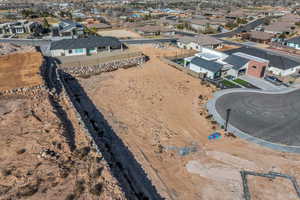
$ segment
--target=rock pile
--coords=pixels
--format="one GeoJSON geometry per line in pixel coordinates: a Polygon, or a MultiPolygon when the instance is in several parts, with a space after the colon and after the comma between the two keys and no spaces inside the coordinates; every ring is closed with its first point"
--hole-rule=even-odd
{"type": "Polygon", "coordinates": [[[145,56],[141,56],[137,57],[119,60],[114,61],[91,66],[83,66],[65,67],[61,67],[62,70],[74,76],[91,75],[98,74],[103,72],[107,72],[116,70],[120,68],[126,68],[134,66],[140,65],[145,62],[146,58],[145,56]]]}
{"type": "Polygon", "coordinates": [[[36,51],[35,47],[31,46],[27,46],[23,45],[21,46],[9,43],[0,43],[0,55],[6,55],[14,53],[19,53],[34,52],[36,51]]]}
{"type": "Polygon", "coordinates": [[[42,91],[46,91],[46,86],[44,85],[39,85],[35,86],[27,88],[28,87],[21,88],[17,88],[9,90],[0,90],[0,96],[6,96],[17,95],[28,96],[35,97],[39,97],[39,93],[40,95],[42,91]]]}

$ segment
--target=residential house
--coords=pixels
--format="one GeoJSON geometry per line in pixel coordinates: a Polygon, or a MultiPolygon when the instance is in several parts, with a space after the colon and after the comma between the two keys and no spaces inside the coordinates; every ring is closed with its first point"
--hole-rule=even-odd
{"type": "Polygon", "coordinates": [[[206,76],[204,77],[211,79],[216,79],[220,77],[221,77],[221,72],[223,65],[217,62],[213,61],[206,60],[200,57],[196,56],[193,58],[192,58],[189,64],[188,68],[193,71],[197,73],[206,74],[206,76]]]}
{"type": "Polygon", "coordinates": [[[242,10],[234,10],[236,11],[231,11],[230,13],[226,15],[226,18],[229,19],[235,20],[239,18],[245,18],[247,16],[245,12],[242,10]]]}
{"type": "Polygon", "coordinates": [[[264,59],[247,54],[246,53],[236,52],[230,55],[211,49],[207,48],[203,48],[201,52],[194,55],[195,56],[189,57],[184,59],[184,67],[185,67],[197,73],[201,74],[205,77],[211,79],[216,79],[222,76],[229,75],[233,76],[236,78],[243,75],[253,76],[257,78],[264,78],[269,65],[269,61],[264,59]]]}
{"type": "Polygon", "coordinates": [[[279,76],[287,76],[295,73],[299,73],[300,67],[300,62],[294,60],[287,57],[276,54],[272,54],[265,51],[254,48],[242,47],[241,48],[233,49],[224,52],[230,55],[241,52],[249,55],[264,59],[269,61],[269,64],[267,70],[272,73],[279,76]]]}
{"type": "Polygon", "coordinates": [[[252,32],[242,33],[242,38],[245,39],[255,42],[262,43],[266,44],[267,43],[271,42],[271,40],[274,36],[275,35],[270,33],[259,31],[250,31],[252,32]]]}
{"type": "Polygon", "coordinates": [[[298,50],[300,50],[300,36],[299,36],[297,37],[296,37],[286,40],[286,45],[289,47],[294,48],[298,50]]]}
{"type": "Polygon", "coordinates": [[[210,21],[206,19],[192,19],[189,21],[190,23],[191,28],[197,31],[199,31],[204,32],[209,26],[210,21]]]}
{"type": "Polygon", "coordinates": [[[217,79],[221,77],[224,70],[228,70],[226,64],[222,60],[226,58],[229,55],[224,54],[224,53],[207,48],[202,48],[201,52],[194,55],[195,56],[189,57],[184,59],[184,67],[185,67],[197,73],[202,74],[202,77],[212,79],[217,79]]]}
{"type": "Polygon", "coordinates": [[[230,75],[234,76],[236,78],[242,75],[246,75],[253,76],[257,78],[261,78],[265,77],[267,69],[268,69],[269,61],[264,59],[247,54],[239,52],[229,55],[226,59],[222,60],[233,67],[227,71],[227,74],[230,75]]]}
{"type": "Polygon", "coordinates": [[[122,49],[123,45],[122,44],[117,38],[111,37],[90,36],[86,38],[70,39],[65,39],[52,42],[50,47],[51,55],[55,57],[60,56],[74,56],[85,55],[98,54],[105,51],[110,51],[118,49],[122,49]]]}
{"type": "Polygon", "coordinates": [[[206,48],[216,49],[217,48],[222,47],[223,42],[213,37],[207,35],[201,34],[194,37],[190,37],[186,36],[186,37],[179,38],[177,44],[179,48],[190,49],[196,50],[197,51],[201,51],[203,47],[206,48]]]}
{"type": "Polygon", "coordinates": [[[275,34],[279,35],[280,34],[284,34],[288,35],[295,32],[295,24],[291,23],[283,22],[277,22],[273,23],[265,27],[264,28],[264,32],[271,33],[271,34],[275,34]]]}
{"type": "Polygon", "coordinates": [[[32,31],[32,27],[38,22],[30,22],[26,20],[22,20],[14,22],[9,22],[1,24],[0,25],[0,35],[9,35],[18,34],[31,33],[32,31]]]}
{"type": "Polygon", "coordinates": [[[74,22],[70,20],[61,20],[61,22],[57,25],[53,27],[52,32],[52,36],[55,37],[73,38],[77,38],[83,36],[84,34],[84,26],[76,22],[74,22]]]}

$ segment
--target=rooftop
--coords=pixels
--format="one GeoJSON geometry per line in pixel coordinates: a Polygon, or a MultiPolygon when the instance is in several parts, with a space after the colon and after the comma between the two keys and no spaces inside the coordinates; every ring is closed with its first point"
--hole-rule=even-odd
{"type": "Polygon", "coordinates": [[[275,67],[279,69],[285,70],[296,67],[296,66],[300,66],[300,62],[298,62],[289,58],[275,54],[267,52],[263,50],[258,49],[249,47],[240,47],[242,48],[231,49],[227,51],[224,52],[228,54],[232,54],[240,52],[250,55],[258,57],[269,61],[269,65],[275,67]]]}
{"type": "Polygon", "coordinates": [[[52,42],[51,45],[51,50],[60,49],[71,49],[88,48],[103,47],[107,47],[109,46],[113,48],[120,48],[121,44],[121,43],[117,38],[111,37],[90,36],[89,36],[88,38],[70,39],[65,39],[57,41],[52,42]]]}
{"type": "Polygon", "coordinates": [[[232,54],[249,60],[253,60],[259,62],[269,63],[269,60],[263,59],[259,57],[253,56],[245,53],[239,52],[232,54]]]}
{"type": "Polygon", "coordinates": [[[198,44],[201,45],[205,46],[206,45],[215,45],[223,43],[223,42],[213,37],[207,35],[201,34],[197,35],[199,36],[193,37],[188,37],[188,36],[180,38],[179,40],[181,43],[185,43],[185,44],[193,42],[198,44]]]}
{"type": "Polygon", "coordinates": [[[249,59],[241,57],[237,55],[231,55],[229,56],[225,59],[223,61],[233,66],[234,69],[239,69],[249,62],[249,59]]]}
{"type": "Polygon", "coordinates": [[[223,65],[218,63],[214,61],[209,61],[202,58],[195,56],[197,57],[194,57],[191,61],[191,63],[196,65],[202,68],[204,68],[215,73],[216,72],[220,71],[222,69],[223,65]]]}
{"type": "Polygon", "coordinates": [[[300,44],[300,36],[298,36],[287,40],[287,42],[298,44],[300,44]]]}

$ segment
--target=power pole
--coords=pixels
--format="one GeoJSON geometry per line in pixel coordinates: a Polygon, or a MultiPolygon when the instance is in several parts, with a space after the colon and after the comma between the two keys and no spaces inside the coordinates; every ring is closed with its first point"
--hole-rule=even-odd
{"type": "Polygon", "coordinates": [[[224,131],[225,129],[225,133],[227,131],[229,119],[231,110],[229,107],[227,110],[226,108],[226,116],[225,127],[224,131]]]}

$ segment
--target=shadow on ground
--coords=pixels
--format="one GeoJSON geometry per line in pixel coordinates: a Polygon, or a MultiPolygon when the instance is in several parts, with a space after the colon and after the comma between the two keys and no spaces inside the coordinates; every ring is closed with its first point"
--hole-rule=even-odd
{"type": "Polygon", "coordinates": [[[134,156],[114,131],[100,111],[97,108],[76,79],[67,73],[60,71],[61,78],[62,78],[65,85],[66,91],[79,114],[85,126],[88,130],[99,151],[102,153],[105,159],[109,164],[112,172],[114,176],[119,182],[128,199],[149,199],[158,200],[163,199],[158,193],[156,189],[148,178],[141,165],[135,160],[134,156]]]}

